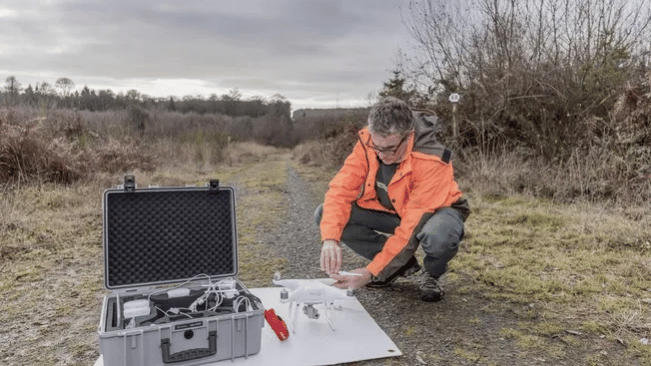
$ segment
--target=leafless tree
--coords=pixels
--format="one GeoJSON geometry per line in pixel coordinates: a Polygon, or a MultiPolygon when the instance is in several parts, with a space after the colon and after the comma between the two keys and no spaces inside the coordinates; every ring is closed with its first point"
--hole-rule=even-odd
{"type": "Polygon", "coordinates": [[[427,85],[444,81],[452,81],[460,87],[465,87],[475,77],[481,77],[484,70],[502,70],[507,74],[517,66],[540,67],[575,67],[586,62],[595,62],[607,55],[611,49],[624,49],[630,56],[648,52],[651,36],[651,5],[649,0],[462,0],[455,2],[443,0],[415,0],[410,2],[406,15],[405,22],[411,35],[416,42],[416,54],[405,67],[411,77],[427,85]]]}
{"type": "Polygon", "coordinates": [[[583,140],[580,122],[591,116],[605,118],[618,90],[635,70],[648,48],[651,37],[651,0],[461,0],[456,2],[443,0],[413,0],[405,14],[405,23],[414,39],[416,48],[414,55],[402,62],[402,74],[412,82],[441,100],[451,92],[461,92],[463,97],[459,112],[464,116],[467,142],[478,145],[495,143],[506,135],[513,141],[519,140],[550,158],[561,156],[583,140]]]}
{"type": "Polygon", "coordinates": [[[75,86],[74,82],[71,79],[64,77],[57,79],[55,83],[55,88],[60,90],[61,96],[65,98],[69,96],[71,91],[73,90],[75,86]]]}
{"type": "Polygon", "coordinates": [[[6,92],[6,98],[5,102],[10,105],[14,105],[18,100],[18,96],[21,90],[22,90],[21,85],[14,76],[8,76],[5,81],[6,84],[4,88],[6,92]]]}

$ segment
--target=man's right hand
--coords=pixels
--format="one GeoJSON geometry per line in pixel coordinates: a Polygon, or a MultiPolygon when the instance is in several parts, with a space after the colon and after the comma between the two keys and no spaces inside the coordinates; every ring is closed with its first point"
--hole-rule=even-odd
{"type": "Polygon", "coordinates": [[[325,271],[329,275],[338,273],[341,267],[342,259],[341,248],[337,241],[329,239],[323,242],[321,254],[320,261],[321,270],[325,271]]]}

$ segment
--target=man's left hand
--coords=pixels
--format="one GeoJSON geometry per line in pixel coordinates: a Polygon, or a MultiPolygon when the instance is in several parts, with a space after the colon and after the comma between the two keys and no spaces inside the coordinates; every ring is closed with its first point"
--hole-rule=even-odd
{"type": "Polygon", "coordinates": [[[353,273],[357,273],[361,275],[350,275],[330,274],[330,278],[337,280],[337,282],[333,284],[333,286],[341,289],[349,289],[347,288],[357,289],[362,287],[371,282],[372,274],[365,268],[357,268],[349,272],[353,273]]]}

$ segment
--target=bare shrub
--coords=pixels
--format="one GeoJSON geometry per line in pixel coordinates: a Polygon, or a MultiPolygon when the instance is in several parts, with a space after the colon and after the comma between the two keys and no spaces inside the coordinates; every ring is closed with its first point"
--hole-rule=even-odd
{"type": "Polygon", "coordinates": [[[246,116],[242,117],[238,117],[230,119],[226,125],[227,127],[228,135],[231,136],[233,141],[248,141],[253,139],[253,118],[246,116]]]}
{"type": "Polygon", "coordinates": [[[157,158],[146,148],[134,141],[129,142],[110,139],[108,141],[84,152],[79,157],[79,165],[90,175],[97,171],[101,171],[111,173],[123,173],[137,169],[148,171],[154,170],[158,162],[157,158]]]}
{"type": "Polygon", "coordinates": [[[119,139],[131,136],[132,132],[123,122],[127,119],[127,114],[125,110],[120,110],[100,111],[94,112],[85,110],[78,112],[82,120],[90,131],[94,132],[100,136],[111,136],[114,138],[119,139]]]}
{"type": "Polygon", "coordinates": [[[294,127],[290,118],[286,115],[282,114],[270,115],[268,114],[253,120],[253,137],[256,142],[277,147],[291,147],[295,145],[294,127]]]}
{"type": "Polygon", "coordinates": [[[550,160],[561,161],[570,157],[576,148],[587,149],[594,138],[609,133],[608,114],[616,100],[619,90],[638,66],[651,28],[651,14],[647,0],[631,3],[613,0],[556,0],[543,2],[500,0],[471,0],[453,3],[442,0],[410,1],[407,24],[421,52],[403,65],[402,74],[436,99],[438,115],[449,121],[456,117],[459,123],[459,135],[449,139],[448,144],[462,147],[477,146],[487,152],[504,146],[531,150],[531,154],[550,160]],[[446,98],[454,91],[463,95],[455,116],[446,98]],[[606,121],[601,125],[585,124],[594,117],[606,121]]]}
{"type": "Polygon", "coordinates": [[[325,139],[337,136],[342,133],[346,129],[348,125],[354,125],[357,129],[361,129],[366,125],[369,109],[365,108],[356,108],[354,109],[315,109],[299,110],[294,113],[295,126],[294,127],[296,137],[298,142],[303,142],[318,139],[325,139]]]}
{"type": "Polygon", "coordinates": [[[59,141],[49,139],[28,125],[26,127],[4,124],[0,128],[0,183],[13,183],[34,181],[64,183],[69,183],[79,178],[81,174],[75,165],[71,155],[62,147],[59,141]]]}
{"type": "MultiPolygon", "coordinates": [[[[92,176],[97,172],[104,171],[111,173],[120,172],[136,169],[149,170],[154,168],[157,161],[142,144],[131,138],[116,139],[109,136],[101,136],[91,130],[91,125],[87,121],[89,115],[70,110],[54,110],[49,112],[47,116],[37,117],[37,111],[22,109],[2,112],[0,118],[3,122],[0,126],[0,182],[5,183],[34,182],[52,182],[68,184],[92,176]]],[[[110,123],[120,123],[118,119],[110,123]]]]}
{"type": "Polygon", "coordinates": [[[57,109],[50,111],[47,115],[37,117],[37,121],[41,124],[41,128],[43,129],[45,134],[51,137],[64,137],[70,140],[80,137],[89,131],[87,123],[85,119],[79,111],[67,109],[57,109]]]}
{"type": "Polygon", "coordinates": [[[346,158],[352,151],[355,144],[358,140],[357,134],[358,130],[356,126],[349,125],[340,133],[334,136],[324,139],[309,141],[303,144],[299,145],[300,147],[294,151],[294,157],[303,164],[329,167],[336,168],[342,166],[346,158]]]}
{"type": "Polygon", "coordinates": [[[148,112],[144,110],[144,108],[134,105],[130,105],[127,110],[127,118],[124,123],[131,128],[135,132],[142,136],[144,135],[146,126],[149,122],[150,116],[148,112]]]}

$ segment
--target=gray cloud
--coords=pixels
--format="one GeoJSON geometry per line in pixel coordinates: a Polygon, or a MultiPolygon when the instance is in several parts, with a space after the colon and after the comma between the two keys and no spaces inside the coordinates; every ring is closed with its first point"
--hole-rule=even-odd
{"type": "MultiPolygon", "coordinates": [[[[268,95],[278,93],[306,100],[329,97],[334,101],[339,93],[356,100],[365,100],[367,94],[380,88],[383,82],[391,76],[392,60],[399,46],[406,45],[408,40],[404,26],[400,24],[400,6],[408,0],[394,1],[293,0],[221,2],[213,1],[119,1],[53,0],[48,3],[25,1],[7,7],[14,15],[0,15],[0,71],[21,79],[40,81],[44,75],[68,76],[79,85],[86,80],[101,78],[119,86],[121,81],[137,79],[143,81],[143,88],[147,87],[147,80],[164,79],[203,80],[217,91],[238,87],[243,91],[268,95]]],[[[180,95],[169,89],[167,94],[180,95]]]]}

